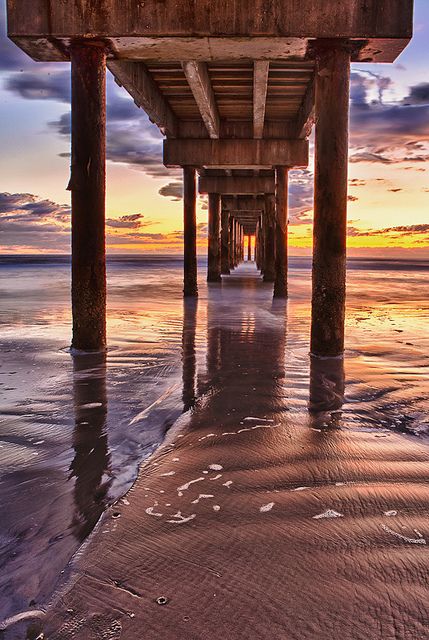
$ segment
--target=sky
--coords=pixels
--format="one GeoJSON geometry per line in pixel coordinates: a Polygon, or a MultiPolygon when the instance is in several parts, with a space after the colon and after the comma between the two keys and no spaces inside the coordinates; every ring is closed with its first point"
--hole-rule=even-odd
{"type": "MultiPolygon", "coordinates": [[[[429,0],[415,0],[414,38],[394,64],[353,64],[351,78],[350,149],[348,222],[348,246],[349,256],[429,259],[429,85],[427,71],[429,60],[429,0]]],[[[0,253],[70,253],[70,195],[66,188],[69,179],[70,149],[70,66],[66,63],[35,63],[6,37],[5,2],[0,0],[0,243],[0,253]]],[[[114,253],[182,252],[182,234],[181,173],[162,166],[162,136],[124,90],[116,85],[108,71],[107,84],[107,168],[106,223],[108,251],[114,253]]],[[[312,152],[309,169],[290,172],[290,212],[289,243],[291,255],[311,254],[313,191],[313,156],[312,152]]],[[[207,242],[207,205],[204,197],[199,197],[197,214],[199,252],[204,252],[207,242]]]]}

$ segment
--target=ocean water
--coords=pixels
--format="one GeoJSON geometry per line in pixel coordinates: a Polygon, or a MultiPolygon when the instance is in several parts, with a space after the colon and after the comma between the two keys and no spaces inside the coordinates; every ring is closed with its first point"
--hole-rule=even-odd
{"type": "MultiPolygon", "coordinates": [[[[241,385],[235,408],[268,405],[273,393],[290,420],[301,429],[331,427],[362,432],[375,432],[381,439],[396,431],[411,442],[429,442],[429,261],[356,260],[349,261],[345,362],[312,362],[309,356],[310,309],[310,260],[291,257],[289,268],[290,298],[286,304],[272,302],[272,285],[263,284],[253,263],[242,264],[222,285],[206,285],[204,260],[199,261],[199,303],[182,302],[182,260],[176,256],[112,257],[108,265],[108,354],[71,356],[68,349],[70,339],[69,260],[62,257],[0,257],[0,543],[0,620],[46,604],[65,568],[94,527],[104,510],[127,491],[136,477],[139,465],[157,448],[177,419],[220,389],[236,370],[241,385]],[[266,383],[271,370],[275,386],[266,383]],[[246,388],[246,375],[253,381],[246,388]]],[[[222,423],[222,402],[211,419],[222,423]]],[[[225,411],[234,411],[234,398],[225,405],[225,411]]]]}

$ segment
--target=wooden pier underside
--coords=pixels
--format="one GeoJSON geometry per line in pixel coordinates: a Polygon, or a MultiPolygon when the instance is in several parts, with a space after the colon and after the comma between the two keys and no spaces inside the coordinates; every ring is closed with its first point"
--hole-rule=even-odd
{"type": "MultiPolygon", "coordinates": [[[[71,61],[77,79],[93,73],[99,80],[98,93],[102,94],[106,67],[165,136],[163,156],[164,166],[184,168],[184,292],[197,296],[195,196],[198,190],[209,195],[209,241],[208,262],[209,280],[220,281],[219,256],[222,252],[223,273],[227,273],[226,263],[236,266],[244,256],[244,235],[254,234],[258,261],[265,280],[275,282],[274,295],[287,296],[288,169],[308,166],[309,136],[316,121],[315,219],[314,230],[317,264],[313,277],[317,291],[313,292],[313,342],[321,356],[342,353],[345,288],[345,245],[347,189],[347,140],[350,62],[393,62],[412,38],[413,0],[144,0],[7,0],[8,36],[36,61],[71,61]],[[90,68],[94,48],[100,49],[100,68],[90,68]],[[333,301],[329,316],[319,307],[327,296],[333,301]],[[337,287],[329,292],[332,273],[336,275],[337,287]],[[245,206],[243,198],[251,196],[251,205],[245,206]],[[196,172],[201,176],[196,187],[196,172]]],[[[77,144],[72,159],[72,192],[80,189],[76,176],[86,175],[88,165],[81,161],[86,149],[77,144]]],[[[83,109],[80,117],[88,117],[87,131],[95,131],[100,121],[90,87],[81,86],[81,92],[87,91],[88,115],[83,109]]],[[[92,216],[81,197],[75,196],[74,218],[86,220],[92,216]]],[[[100,210],[87,233],[102,237],[105,212],[100,210]]],[[[91,324],[74,313],[74,327],[81,327],[83,337],[91,331],[91,324]]],[[[93,256],[82,255],[82,264],[89,273],[94,266],[93,256]]],[[[104,201],[104,185],[95,186],[94,197],[99,203],[104,201]]],[[[91,342],[78,336],[72,344],[85,349],[91,342]]],[[[77,136],[79,118],[73,119],[72,136],[77,136]]],[[[105,158],[100,156],[98,171],[103,175],[105,158]]],[[[77,252],[81,240],[75,238],[77,252]]],[[[82,289],[81,281],[72,287],[82,289]]]]}

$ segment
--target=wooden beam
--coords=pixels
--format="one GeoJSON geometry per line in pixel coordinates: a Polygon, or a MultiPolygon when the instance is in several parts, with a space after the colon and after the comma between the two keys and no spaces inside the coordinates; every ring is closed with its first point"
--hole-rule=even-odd
{"type": "Polygon", "coordinates": [[[264,208],[264,203],[265,201],[264,196],[254,197],[251,196],[233,197],[224,196],[222,199],[222,207],[228,210],[245,211],[249,211],[260,210],[264,208]]]}
{"type": "Polygon", "coordinates": [[[163,95],[143,62],[134,62],[111,60],[107,66],[114,76],[117,83],[120,83],[134,99],[137,105],[145,110],[150,120],[158,126],[162,133],[173,138],[177,136],[178,124],[177,119],[163,95]]]}
{"type": "Polygon", "coordinates": [[[253,177],[237,176],[221,176],[217,177],[207,176],[201,176],[199,179],[199,193],[218,193],[222,195],[237,195],[275,193],[275,182],[274,177],[264,176],[253,177]]]}
{"type": "Polygon", "coordinates": [[[206,62],[196,61],[190,61],[182,62],[182,67],[196,102],[209,135],[213,139],[219,138],[220,132],[220,120],[215,98],[208,71],[206,62]]]}
{"type": "Polygon", "coordinates": [[[254,62],[253,85],[253,119],[254,139],[263,139],[266,102],[268,83],[269,65],[269,61],[257,60],[254,62]]]}
{"type": "Polygon", "coordinates": [[[295,121],[294,131],[297,138],[307,138],[311,135],[311,131],[315,120],[315,82],[313,77],[310,82],[307,89],[295,121]]]}
{"type": "Polygon", "coordinates": [[[267,167],[272,167],[276,165],[282,165],[290,167],[306,167],[308,163],[308,141],[293,139],[273,139],[255,140],[221,139],[217,140],[203,139],[183,139],[177,140],[169,139],[164,141],[164,163],[166,167],[194,166],[202,167],[207,166],[248,168],[267,167]]]}
{"type": "Polygon", "coordinates": [[[287,58],[294,60],[305,57],[309,40],[337,36],[348,39],[355,39],[363,46],[357,58],[375,61],[392,62],[412,36],[413,12],[413,0],[350,0],[340,3],[336,0],[287,0],[268,0],[253,2],[242,0],[227,2],[208,0],[162,0],[148,0],[144,2],[117,0],[73,0],[50,2],[43,0],[8,0],[8,33],[15,41],[37,59],[50,60],[65,60],[70,42],[95,37],[103,41],[112,55],[122,59],[181,60],[230,60],[240,58],[244,60],[287,58]]]}

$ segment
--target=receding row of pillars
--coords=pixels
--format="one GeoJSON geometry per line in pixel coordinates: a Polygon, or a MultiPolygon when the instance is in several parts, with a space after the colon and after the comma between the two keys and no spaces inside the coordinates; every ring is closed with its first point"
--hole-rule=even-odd
{"type": "MultiPolygon", "coordinates": [[[[323,356],[337,356],[343,353],[344,344],[346,258],[346,226],[350,49],[346,41],[332,40],[315,44],[315,110],[316,114],[312,294],[311,353],[323,356]]],[[[106,344],[105,188],[105,149],[106,103],[105,96],[106,50],[104,43],[71,44],[70,51],[72,74],[72,149],[70,189],[72,193],[72,272],[73,348],[80,350],[103,350],[106,344]]],[[[276,196],[266,196],[264,219],[256,230],[256,262],[263,267],[264,280],[274,282],[274,296],[287,296],[287,203],[288,167],[276,167],[276,196]]],[[[184,184],[184,295],[197,296],[196,209],[196,169],[186,166],[183,170],[184,184]]],[[[229,227],[222,224],[221,198],[212,194],[209,198],[209,237],[221,237],[221,242],[212,242],[209,247],[210,279],[217,280],[231,268],[231,240],[243,232],[233,220],[229,227]],[[225,251],[229,246],[229,261],[225,251]]],[[[243,245],[234,241],[234,251],[243,245]]]]}

